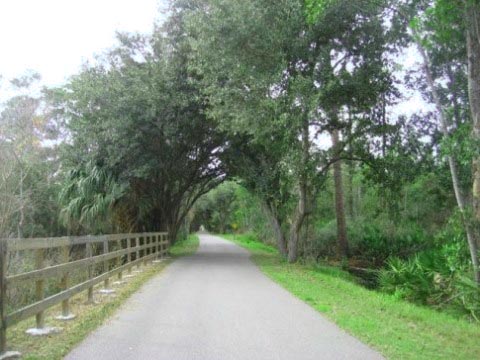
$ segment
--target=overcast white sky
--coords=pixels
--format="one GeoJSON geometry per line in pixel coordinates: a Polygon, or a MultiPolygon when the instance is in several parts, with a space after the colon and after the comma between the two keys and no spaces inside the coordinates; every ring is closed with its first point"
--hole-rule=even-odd
{"type": "Polygon", "coordinates": [[[20,75],[29,69],[39,72],[42,76],[42,83],[48,85],[59,85],[68,77],[78,71],[83,61],[92,58],[95,53],[99,53],[115,44],[115,30],[147,33],[152,31],[154,21],[165,9],[165,0],[0,0],[0,75],[7,79],[20,75]]]}

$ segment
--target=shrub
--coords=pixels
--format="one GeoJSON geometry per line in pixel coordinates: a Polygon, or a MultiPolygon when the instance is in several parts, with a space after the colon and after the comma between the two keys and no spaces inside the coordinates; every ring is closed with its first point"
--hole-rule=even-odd
{"type": "Polygon", "coordinates": [[[337,235],[336,225],[336,221],[333,220],[318,226],[322,226],[317,228],[315,232],[315,236],[312,241],[312,244],[309,251],[313,252],[314,257],[318,259],[319,257],[334,256],[336,251],[337,235]]]}
{"type": "Polygon", "coordinates": [[[388,260],[385,268],[379,272],[379,285],[382,290],[403,299],[418,303],[465,313],[476,319],[480,316],[480,290],[472,279],[469,261],[465,261],[465,239],[461,243],[459,238],[454,238],[452,242],[442,245],[437,248],[417,254],[405,260],[394,257],[388,260]]]}
{"type": "MultiPolygon", "coordinates": [[[[407,258],[418,251],[427,249],[433,246],[433,241],[430,241],[423,230],[414,224],[405,224],[397,225],[390,221],[382,219],[377,219],[372,222],[367,222],[362,217],[354,221],[349,222],[347,229],[351,255],[355,258],[374,267],[381,267],[389,257],[394,256],[401,258],[407,258]]],[[[336,231],[336,220],[317,225],[311,248],[317,258],[322,257],[335,256],[337,238],[336,231]]]]}

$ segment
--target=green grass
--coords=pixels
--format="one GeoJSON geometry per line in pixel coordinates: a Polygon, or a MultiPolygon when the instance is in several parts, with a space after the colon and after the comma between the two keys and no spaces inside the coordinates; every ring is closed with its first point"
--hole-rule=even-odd
{"type": "Polygon", "coordinates": [[[193,254],[195,253],[197,249],[199,244],[199,240],[198,236],[194,235],[190,235],[190,236],[185,239],[185,240],[177,242],[171,247],[169,252],[172,257],[188,256],[193,254]]]}
{"type": "MultiPolygon", "coordinates": [[[[428,308],[415,305],[395,298],[389,295],[366,289],[355,283],[349,274],[337,268],[326,266],[294,264],[288,264],[281,260],[276,249],[252,240],[250,235],[236,235],[234,241],[251,252],[253,260],[265,274],[296,296],[304,301],[345,330],[377,350],[390,359],[470,359],[480,359],[480,325],[428,308]]],[[[233,235],[222,235],[228,239],[233,240],[233,235]]]]}
{"type": "Polygon", "coordinates": [[[74,320],[67,322],[61,322],[53,318],[60,313],[60,306],[54,307],[48,310],[46,320],[47,326],[56,326],[64,329],[60,333],[43,337],[32,337],[25,334],[25,330],[35,326],[35,318],[24,321],[13,327],[8,329],[7,336],[7,342],[9,349],[20,351],[23,355],[22,359],[31,360],[52,360],[61,359],[67,354],[80,342],[94,330],[101,325],[134,293],[147,281],[160,272],[177,257],[191,254],[196,251],[199,241],[198,236],[190,236],[185,240],[177,243],[169,250],[173,258],[160,263],[142,267],[143,272],[132,278],[126,284],[116,288],[115,296],[101,296],[95,293],[95,299],[98,303],[94,305],[85,305],[86,294],[82,293],[70,300],[71,311],[78,316],[74,320]]]}

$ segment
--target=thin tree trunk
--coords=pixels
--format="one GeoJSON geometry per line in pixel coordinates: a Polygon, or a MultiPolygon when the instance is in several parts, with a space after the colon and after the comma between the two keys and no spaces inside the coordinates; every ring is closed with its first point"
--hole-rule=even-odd
{"type": "Polygon", "coordinates": [[[23,169],[21,164],[20,166],[20,181],[19,185],[20,199],[20,217],[19,221],[17,225],[17,234],[18,238],[23,238],[23,228],[25,217],[24,206],[25,208],[24,193],[24,174],[23,169]]]}
{"type": "MultiPolygon", "coordinates": [[[[348,164],[348,174],[347,181],[348,191],[347,204],[348,214],[351,219],[355,219],[355,212],[354,203],[355,205],[354,196],[354,189],[353,180],[355,173],[356,165],[354,161],[350,161],[348,164]]],[[[352,116],[349,110],[348,120],[349,124],[347,127],[347,138],[350,140],[352,136],[352,127],[353,121],[352,116]]],[[[348,146],[348,152],[351,158],[353,158],[353,150],[351,145],[348,146]]]]}
{"type": "Polygon", "coordinates": [[[386,101],[385,94],[382,94],[381,101],[382,105],[381,114],[381,121],[382,125],[384,128],[382,131],[382,156],[384,159],[386,155],[387,139],[386,126],[387,122],[386,117],[386,101]]]}
{"type": "MultiPolygon", "coordinates": [[[[480,15],[480,5],[473,4],[473,1],[465,1],[466,5],[467,44],[468,58],[468,84],[469,100],[473,124],[472,136],[474,141],[478,142],[480,139],[480,46],[479,42],[480,40],[478,23],[480,15]]],[[[473,190],[475,216],[480,219],[480,158],[476,157],[473,163],[473,171],[474,183],[473,190]]]]}
{"type": "Polygon", "coordinates": [[[354,162],[350,162],[348,166],[348,188],[349,186],[348,193],[348,207],[349,215],[351,219],[355,219],[355,215],[354,190],[353,179],[355,172],[355,164],[354,162]]]}
{"type": "Polygon", "coordinates": [[[335,205],[337,225],[337,249],[339,258],[347,258],[349,253],[345,214],[343,185],[341,161],[338,157],[340,151],[339,146],[339,133],[337,129],[332,131],[332,142],[335,154],[336,160],[333,165],[335,193],[335,205]]]}
{"type": "Polygon", "coordinates": [[[182,221],[178,219],[178,208],[176,209],[171,209],[172,214],[168,217],[166,224],[168,235],[169,240],[169,244],[172,245],[177,241],[178,232],[180,227],[180,221],[182,221]]]}
{"type": "Polygon", "coordinates": [[[262,201],[262,206],[269,220],[273,230],[275,237],[278,249],[282,257],[286,259],[288,255],[287,242],[284,233],[282,229],[281,221],[278,216],[277,211],[272,207],[274,206],[269,205],[262,201]]]}
{"type": "MultiPolygon", "coordinates": [[[[467,237],[472,263],[474,270],[474,276],[477,283],[480,283],[480,278],[478,252],[477,235],[475,230],[468,218],[466,201],[460,186],[458,165],[454,155],[447,156],[447,157],[447,159],[451,175],[452,183],[457,204],[461,214],[462,220],[467,237]]],[[[440,97],[435,86],[434,81],[430,67],[430,62],[427,53],[419,41],[415,42],[422,58],[425,75],[438,115],[440,123],[440,128],[442,133],[445,138],[449,138],[448,126],[443,107],[441,103],[440,97]]],[[[475,173],[474,171],[474,199],[475,197],[475,173]]],[[[480,172],[478,175],[480,181],[480,172]]]]}
{"type": "Polygon", "coordinates": [[[285,236],[282,230],[281,225],[277,218],[273,217],[271,220],[272,225],[276,236],[277,244],[280,253],[283,258],[287,258],[288,254],[287,244],[285,236]]]}
{"type": "MultiPolygon", "coordinates": [[[[470,108],[473,122],[472,135],[474,143],[479,143],[480,139],[480,32],[479,24],[480,18],[480,5],[477,1],[465,0],[465,11],[467,35],[468,73],[468,88],[470,108]]],[[[474,216],[477,224],[480,223],[480,157],[477,155],[473,160],[472,165],[473,187],[473,206],[474,216]]],[[[470,250],[472,254],[472,262],[474,267],[475,279],[480,284],[480,273],[478,257],[478,239],[469,240],[470,250]]]]}
{"type": "Polygon", "coordinates": [[[288,262],[292,263],[296,261],[298,257],[298,243],[300,238],[300,234],[303,223],[307,215],[307,186],[308,188],[307,180],[308,164],[310,143],[309,140],[309,124],[305,114],[302,126],[302,167],[299,179],[299,199],[294,218],[290,231],[290,235],[288,243],[288,262]]]}

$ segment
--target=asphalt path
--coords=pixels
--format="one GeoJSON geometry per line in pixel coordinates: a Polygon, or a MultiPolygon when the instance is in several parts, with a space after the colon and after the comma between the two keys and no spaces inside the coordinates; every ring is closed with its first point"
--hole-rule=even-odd
{"type": "Polygon", "coordinates": [[[357,359],[383,359],[380,355],[327,320],[305,303],[295,297],[265,276],[250,260],[247,251],[218,237],[200,234],[200,245],[196,254],[178,259],[134,294],[109,321],[91,334],[67,356],[67,360],[116,360],[120,359],[183,360],[203,359],[208,360],[250,360],[357,359]]]}

